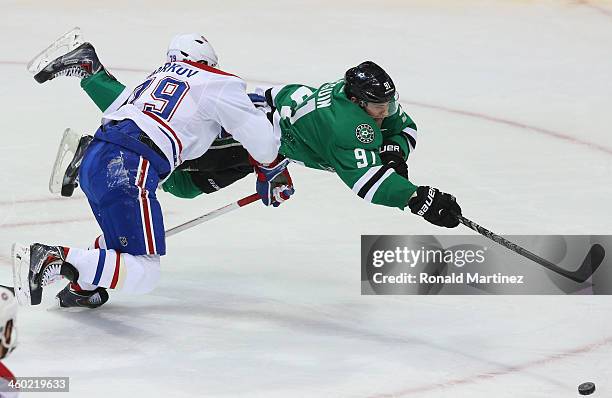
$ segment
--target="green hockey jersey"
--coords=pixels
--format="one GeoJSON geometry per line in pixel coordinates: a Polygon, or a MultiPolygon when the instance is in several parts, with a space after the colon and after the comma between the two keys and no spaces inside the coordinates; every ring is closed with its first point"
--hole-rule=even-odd
{"type": "Polygon", "coordinates": [[[344,80],[339,80],[321,86],[317,89],[301,85],[289,85],[272,91],[275,106],[280,114],[281,144],[279,152],[284,156],[311,168],[334,171],[346,185],[362,198],[372,203],[403,209],[417,187],[387,165],[383,165],[379,156],[379,149],[385,139],[398,143],[407,157],[414,144],[416,126],[409,116],[399,107],[397,111],[383,120],[382,127],[378,127],[374,119],[344,94],[344,80]]]}

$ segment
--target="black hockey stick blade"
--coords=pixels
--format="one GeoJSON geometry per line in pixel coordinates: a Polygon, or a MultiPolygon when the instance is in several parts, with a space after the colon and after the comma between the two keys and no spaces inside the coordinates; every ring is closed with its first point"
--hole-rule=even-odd
{"type": "Polygon", "coordinates": [[[533,261],[554,272],[578,283],[582,283],[589,279],[602,263],[605,256],[605,249],[599,244],[594,244],[590,249],[582,263],[575,271],[570,271],[560,267],[555,264],[504,238],[494,233],[474,222],[466,218],[461,215],[457,215],[459,222],[489,239],[533,261]]]}
{"type": "Polygon", "coordinates": [[[583,283],[590,278],[603,262],[605,255],[605,250],[603,246],[599,244],[593,244],[580,267],[572,273],[575,278],[570,278],[577,282],[583,283]]]}

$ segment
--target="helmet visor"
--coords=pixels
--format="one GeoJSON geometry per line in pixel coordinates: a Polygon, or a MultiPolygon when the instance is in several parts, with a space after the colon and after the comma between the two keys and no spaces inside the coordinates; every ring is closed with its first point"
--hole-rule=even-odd
{"type": "Polygon", "coordinates": [[[365,102],[365,109],[368,114],[376,119],[377,118],[384,118],[390,116],[394,114],[398,111],[399,98],[399,94],[396,92],[394,96],[391,100],[384,102],[379,103],[371,102],[365,102]]]}

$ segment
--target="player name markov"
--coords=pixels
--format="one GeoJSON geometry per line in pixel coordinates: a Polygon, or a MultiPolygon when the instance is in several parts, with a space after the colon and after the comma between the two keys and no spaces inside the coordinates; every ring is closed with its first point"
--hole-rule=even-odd
{"type": "Polygon", "coordinates": [[[500,273],[489,275],[485,275],[477,273],[454,274],[448,275],[430,275],[426,273],[419,273],[417,281],[417,275],[406,273],[402,273],[398,275],[384,275],[381,273],[375,273],[373,276],[373,282],[379,284],[384,284],[388,283],[397,284],[413,284],[417,283],[426,284],[523,284],[523,275],[504,275],[500,273]]]}

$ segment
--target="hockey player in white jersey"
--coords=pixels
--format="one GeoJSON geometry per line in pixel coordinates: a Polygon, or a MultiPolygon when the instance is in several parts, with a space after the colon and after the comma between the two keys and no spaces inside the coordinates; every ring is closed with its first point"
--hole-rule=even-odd
{"type": "MultiPolygon", "coordinates": [[[[80,28],[76,27],[56,40],[28,64],[28,70],[34,75],[34,79],[41,84],[59,77],[68,76],[78,81],[83,90],[103,113],[117,108],[132,91],[119,82],[102,64],[92,44],[84,41],[80,28]]],[[[182,163],[163,183],[160,188],[180,198],[192,198],[202,194],[211,194],[228,186],[254,172],[247,151],[223,129],[207,152],[199,158],[182,163]]],[[[89,135],[82,136],[68,128],[64,133],[53,169],[49,187],[52,193],[59,193],[63,196],[71,196],[78,183],[78,168],[86,148],[93,137],[89,135]]],[[[210,66],[217,67],[220,62],[217,54],[209,42],[203,40],[200,34],[184,34],[176,37],[170,42],[167,52],[168,62],[188,53],[192,59],[198,59],[210,66]]]]}
{"type": "MultiPolygon", "coordinates": [[[[70,300],[65,300],[62,306],[82,306],[94,308],[104,303],[108,298],[105,288],[116,289],[134,293],[145,293],[153,289],[159,277],[161,255],[165,255],[165,240],[162,213],[155,191],[159,183],[184,161],[200,157],[224,128],[250,152],[258,177],[258,185],[269,187],[261,193],[265,204],[279,204],[277,198],[287,199],[293,192],[292,183],[285,168],[287,163],[277,156],[280,139],[263,113],[255,109],[245,92],[246,84],[239,78],[208,65],[212,61],[186,52],[168,53],[168,62],[151,73],[130,94],[123,97],[103,117],[103,123],[96,133],[84,156],[79,173],[80,184],[88,199],[102,233],[91,250],[35,243],[28,246],[14,244],[13,251],[16,294],[20,302],[35,305],[41,303],[43,286],[62,276],[74,283],[62,291],[71,294],[70,300]]],[[[197,44],[208,44],[204,37],[196,35],[197,44]]],[[[179,35],[175,40],[186,38],[191,41],[195,35],[179,35]]]]}

